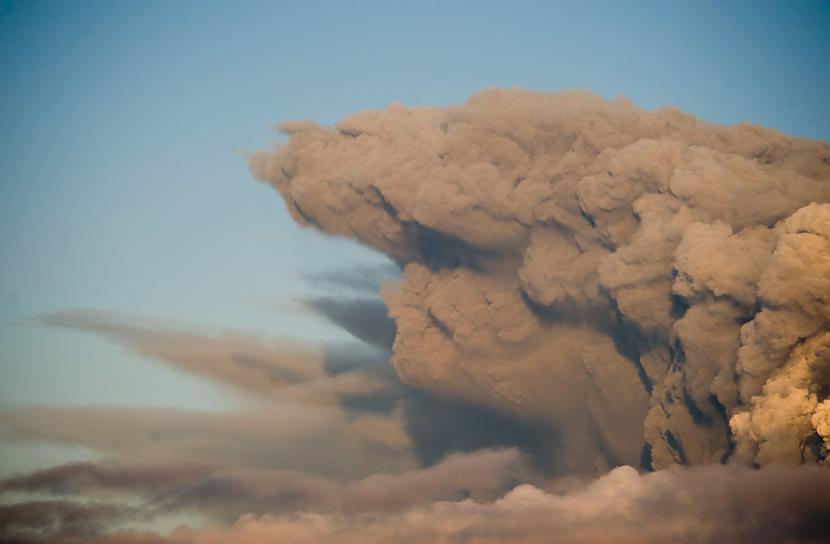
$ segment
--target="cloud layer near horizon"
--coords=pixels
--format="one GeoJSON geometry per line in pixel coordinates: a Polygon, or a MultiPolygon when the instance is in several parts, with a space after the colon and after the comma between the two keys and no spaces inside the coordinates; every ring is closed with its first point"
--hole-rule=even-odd
{"type": "MultiPolygon", "coordinates": [[[[498,479],[514,454],[506,450],[452,458],[433,469],[407,475],[375,477],[339,489],[347,509],[326,507],[279,514],[286,501],[295,498],[292,487],[273,479],[253,480],[246,484],[260,491],[245,495],[255,502],[244,504],[252,509],[273,508],[273,514],[247,514],[231,525],[194,529],[181,526],[166,537],[148,532],[125,531],[105,532],[106,521],[116,522],[122,512],[112,508],[78,508],[69,529],[44,538],[25,531],[27,518],[18,518],[19,539],[12,542],[100,543],[211,544],[242,541],[249,544],[388,543],[496,543],[539,544],[554,541],[564,544],[681,542],[686,543],[818,543],[826,541],[825,522],[830,513],[830,472],[814,466],[788,467],[778,466],[757,470],[737,466],[711,465],[638,474],[632,467],[620,467],[593,481],[568,478],[551,481],[544,485],[521,484],[495,500],[440,500],[442,493],[462,491],[466,476],[481,489],[489,484],[474,481],[489,470],[498,479]]],[[[228,500],[241,493],[226,480],[222,485],[209,484],[186,493],[184,497],[209,509],[211,497],[228,500]]],[[[65,502],[54,502],[52,513],[42,501],[28,507],[49,514],[42,517],[61,527],[65,502]]],[[[13,487],[42,487],[43,474],[4,483],[13,487]]],[[[87,486],[113,486],[113,473],[92,479],[86,466],[87,486]]],[[[324,481],[313,498],[330,497],[324,481]]],[[[0,523],[8,522],[10,510],[0,507],[0,523]]],[[[72,469],[64,471],[64,484],[73,482],[72,469]]]]}

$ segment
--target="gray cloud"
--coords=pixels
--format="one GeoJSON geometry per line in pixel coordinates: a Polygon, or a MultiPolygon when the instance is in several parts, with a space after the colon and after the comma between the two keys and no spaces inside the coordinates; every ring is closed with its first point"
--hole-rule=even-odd
{"type": "Polygon", "coordinates": [[[54,467],[0,481],[0,492],[38,492],[61,496],[123,493],[146,499],[145,509],[166,511],[208,507],[213,513],[232,517],[231,522],[246,512],[267,513],[302,511],[359,513],[366,512],[390,512],[437,500],[476,497],[480,499],[494,498],[514,485],[520,475],[529,474],[520,453],[513,448],[450,455],[433,466],[394,474],[375,473],[361,479],[345,482],[288,470],[249,469],[179,462],[171,464],[127,464],[111,462],[77,463],[54,467]]]}
{"type": "Polygon", "coordinates": [[[140,464],[128,465],[100,462],[77,462],[52,467],[36,471],[32,473],[13,476],[0,480],[0,492],[40,492],[56,495],[77,495],[99,490],[115,490],[141,494],[190,482],[204,477],[212,472],[213,466],[190,463],[180,463],[165,465],[144,465],[140,464]]]}
{"type": "Polygon", "coordinates": [[[223,520],[230,524],[244,514],[287,514],[298,511],[353,516],[371,513],[392,513],[428,504],[436,500],[456,500],[470,498],[489,501],[499,496],[529,474],[518,450],[485,450],[472,453],[451,455],[432,467],[393,474],[376,473],[362,479],[344,482],[294,471],[245,469],[178,462],[173,464],[74,463],[0,480],[0,492],[41,493],[62,497],[58,500],[22,502],[0,508],[0,532],[7,534],[33,533],[64,537],[93,535],[117,527],[117,523],[144,521],[183,512],[190,512],[209,516],[213,523],[223,520]],[[79,502],[72,497],[96,498],[99,502],[79,502]],[[120,506],[124,498],[130,498],[130,507],[120,506]]]}
{"type": "Polygon", "coordinates": [[[107,503],[80,502],[65,500],[39,500],[9,504],[0,504],[0,542],[24,542],[29,538],[37,538],[43,535],[63,537],[91,537],[105,532],[125,520],[142,518],[141,512],[126,506],[107,503]]]}
{"type": "Polygon", "coordinates": [[[36,324],[79,330],[103,336],[120,343],[138,354],[162,361],[179,370],[198,375],[260,395],[271,395],[280,388],[307,382],[324,375],[324,355],[320,348],[287,341],[271,345],[259,338],[237,332],[225,332],[217,336],[172,328],[128,318],[119,314],[90,310],[76,310],[44,315],[35,319],[36,324]]]}
{"type": "Polygon", "coordinates": [[[308,298],[303,301],[314,311],[351,334],[358,339],[383,349],[391,349],[395,335],[395,323],[388,316],[388,310],[381,300],[368,298],[318,296],[308,298]]]}
{"type": "MultiPolygon", "coordinates": [[[[481,544],[503,542],[534,544],[550,542],[584,544],[613,542],[636,543],[684,542],[689,544],[721,542],[740,543],[818,543],[826,540],[826,520],[830,513],[830,473],[817,467],[768,467],[759,471],[736,466],[709,465],[639,474],[630,467],[620,467],[595,480],[586,482],[572,479],[520,485],[495,500],[441,500],[399,510],[381,512],[297,513],[278,515],[244,515],[230,527],[215,526],[199,529],[180,527],[159,541],[169,544],[215,544],[228,542],[265,543],[378,543],[393,542],[443,544],[462,542],[481,544]]],[[[135,534],[113,534],[81,540],[89,544],[132,542],[135,534]]],[[[74,542],[56,535],[55,542],[74,542]]]]}
{"type": "MultiPolygon", "coordinates": [[[[377,442],[399,452],[410,449],[422,465],[431,465],[454,451],[473,451],[481,448],[520,446],[542,466],[549,464],[546,452],[554,438],[540,426],[516,422],[493,410],[424,394],[401,384],[388,363],[388,352],[361,343],[333,344],[322,348],[293,342],[276,343],[241,332],[207,333],[173,328],[127,316],[89,310],[42,315],[36,322],[94,333],[113,340],[138,353],[162,361],[179,370],[206,377],[285,406],[302,421],[307,417],[317,421],[322,416],[332,424],[337,420],[370,443],[377,442]],[[290,384],[271,381],[272,372],[286,366],[304,368],[290,384]]],[[[380,300],[319,297],[311,300],[341,326],[378,343],[391,345],[395,328],[380,300]]],[[[222,429],[225,421],[246,420],[253,415],[171,412],[172,421],[195,419],[195,432],[207,435],[187,440],[216,442],[215,437],[208,436],[211,425],[222,429]]],[[[37,438],[62,442],[78,439],[95,450],[129,452],[104,435],[83,434],[84,424],[70,440],[61,430],[49,425],[37,431],[37,438]]],[[[247,438],[251,452],[237,446],[233,459],[248,459],[258,449],[281,458],[274,446],[265,443],[275,432],[264,429],[261,437],[247,438]]],[[[41,410],[5,415],[16,424],[16,432],[26,436],[41,410]]],[[[187,455],[227,458],[226,445],[201,443],[207,449],[187,455]]],[[[178,436],[178,430],[155,430],[175,452],[185,441],[171,440],[171,432],[178,436]]],[[[163,444],[140,442],[135,451],[158,452],[163,444]]],[[[57,420],[75,419],[75,412],[55,410],[57,420]]],[[[349,433],[330,434],[330,439],[350,442],[349,433]]],[[[131,417],[117,408],[109,415],[114,419],[131,417]]],[[[105,417],[102,410],[90,410],[94,419],[105,417]]],[[[156,419],[150,410],[137,417],[156,419]]],[[[312,424],[307,437],[317,436],[312,424]]],[[[273,424],[279,426],[282,418],[276,418],[273,424]]],[[[264,422],[269,416],[253,418],[264,422]]]]}
{"type": "Polygon", "coordinates": [[[378,295],[382,283],[398,279],[400,275],[400,269],[391,263],[387,265],[361,265],[350,268],[329,270],[321,272],[307,274],[304,278],[316,287],[331,291],[340,295],[345,291],[360,295],[378,295]]]}
{"type": "MultiPolygon", "coordinates": [[[[342,403],[342,399],[382,396],[396,398],[401,395],[400,383],[388,370],[388,352],[357,342],[318,346],[294,341],[270,342],[252,335],[236,331],[210,334],[169,327],[118,314],[89,310],[77,310],[44,315],[37,318],[35,323],[90,332],[113,340],[139,354],[165,363],[177,370],[201,376],[267,400],[318,405],[342,403]]],[[[389,342],[391,331],[374,332],[370,326],[378,322],[383,326],[394,328],[394,324],[377,311],[383,308],[379,301],[373,304],[355,304],[347,300],[341,304],[337,300],[331,312],[344,323],[353,317],[357,324],[352,327],[380,343],[389,342]],[[357,319],[365,313],[365,320],[357,319]]],[[[321,308],[331,309],[326,299],[320,299],[321,308]]]]}

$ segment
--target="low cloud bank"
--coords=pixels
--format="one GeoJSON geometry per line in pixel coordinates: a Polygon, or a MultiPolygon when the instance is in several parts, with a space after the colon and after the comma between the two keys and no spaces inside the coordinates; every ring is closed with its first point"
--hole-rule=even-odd
{"type": "MultiPolygon", "coordinates": [[[[245,514],[229,527],[190,528],[182,526],[166,536],[125,531],[83,537],[21,533],[19,542],[47,542],[96,544],[113,543],[215,544],[233,542],[252,544],[383,543],[477,544],[507,542],[521,544],[564,543],[658,543],[669,542],[696,543],[826,543],[826,520],[830,514],[830,472],[814,466],[771,466],[757,471],[740,466],[711,465],[673,469],[643,474],[630,467],[620,467],[595,480],[561,479],[538,485],[521,484],[493,501],[462,500],[429,502],[403,509],[374,508],[369,511],[313,513],[303,512],[267,515],[245,514]]],[[[392,493],[404,498],[420,487],[410,482],[392,493]]]]}

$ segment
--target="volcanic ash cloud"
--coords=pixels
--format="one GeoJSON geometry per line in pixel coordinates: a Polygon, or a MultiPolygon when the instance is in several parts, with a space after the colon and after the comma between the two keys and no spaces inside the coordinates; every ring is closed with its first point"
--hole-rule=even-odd
{"type": "Polygon", "coordinates": [[[558,446],[550,461],[557,471],[595,472],[620,464],[638,464],[645,451],[654,468],[719,461],[731,455],[750,463],[825,461],[830,437],[830,370],[830,152],[827,143],[794,138],[750,124],[726,127],[703,122],[675,109],[644,111],[623,100],[610,102],[587,93],[546,94],[514,90],[490,90],[475,95],[464,105],[445,108],[392,106],[347,117],[331,130],[309,121],[285,123],[286,143],[250,158],[252,173],[278,189],[296,222],[360,241],[389,255],[404,270],[401,284],[383,294],[396,326],[392,362],[402,380],[417,388],[494,409],[545,428],[558,446]]]}

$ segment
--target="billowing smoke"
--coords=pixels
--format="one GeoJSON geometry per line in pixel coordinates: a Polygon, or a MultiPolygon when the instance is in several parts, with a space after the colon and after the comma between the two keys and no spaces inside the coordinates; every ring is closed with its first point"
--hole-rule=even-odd
{"type": "Polygon", "coordinates": [[[404,383],[440,396],[477,404],[547,429],[560,446],[551,454],[554,471],[597,472],[619,464],[663,466],[717,462],[733,456],[751,464],[825,462],[830,436],[830,152],[826,143],[800,139],[748,124],[726,127],[704,122],[675,109],[644,111],[623,100],[609,102],[585,92],[550,94],[513,90],[490,90],[475,95],[464,105],[446,108],[390,106],[387,110],[358,113],[329,129],[312,122],[291,122],[281,127],[291,138],[272,153],[261,152],[250,158],[252,172],[278,189],[296,221],[328,233],[352,238],[388,254],[404,270],[400,284],[386,287],[383,296],[396,325],[392,362],[404,383]]]}

